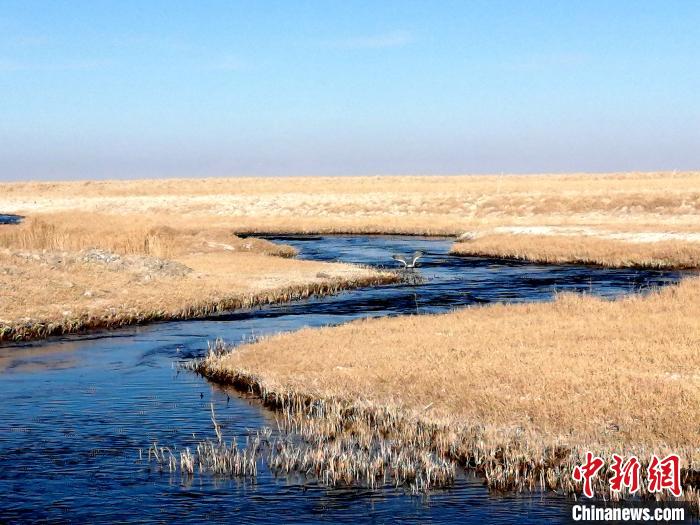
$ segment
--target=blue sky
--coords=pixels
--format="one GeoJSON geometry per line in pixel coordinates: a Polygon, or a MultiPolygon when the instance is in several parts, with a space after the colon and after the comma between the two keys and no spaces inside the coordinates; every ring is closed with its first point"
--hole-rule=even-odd
{"type": "Polygon", "coordinates": [[[700,168],[700,1],[419,1],[101,1],[0,1],[0,180],[189,176],[604,171],[700,168]]]}

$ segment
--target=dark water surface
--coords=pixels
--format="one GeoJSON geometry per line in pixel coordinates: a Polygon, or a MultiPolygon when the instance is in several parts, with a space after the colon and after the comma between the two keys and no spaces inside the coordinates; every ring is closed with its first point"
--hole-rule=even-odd
{"type": "Polygon", "coordinates": [[[17,215],[5,214],[0,213],[0,224],[18,224],[24,218],[22,217],[17,215]]]}
{"type": "Polygon", "coordinates": [[[198,474],[187,484],[138,460],[138,451],[156,440],[163,446],[191,447],[202,437],[213,436],[208,405],[213,402],[225,436],[243,439],[250,430],[274,424],[274,415],[253,401],[230,394],[189,372],[178,372],[175,362],[204,355],[208,340],[221,337],[233,343],[269,333],[344,322],[361,317],[446,311],[467,304],[549,300],[556,291],[581,291],[612,297],[678,281],[679,272],[598,269],[578,266],[545,266],[477,258],[457,258],[446,255],[452,240],[405,237],[330,237],[284,239],[300,249],[302,258],[392,266],[391,253],[427,252],[419,271],[426,279],[425,284],[389,286],[347,292],[337,296],[222,315],[202,320],[163,323],[117,331],[0,348],[0,521],[34,521],[39,520],[83,522],[144,521],[287,522],[389,522],[396,519],[419,522],[568,523],[572,501],[552,495],[490,495],[480,480],[462,476],[452,489],[435,491],[428,497],[411,496],[400,489],[369,490],[321,487],[314,483],[276,478],[263,467],[256,482],[218,479],[198,474]]]}

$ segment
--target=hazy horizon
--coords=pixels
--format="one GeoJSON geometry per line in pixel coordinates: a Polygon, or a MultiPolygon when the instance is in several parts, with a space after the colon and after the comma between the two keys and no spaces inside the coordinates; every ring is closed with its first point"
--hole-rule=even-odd
{"type": "Polygon", "coordinates": [[[118,177],[103,177],[99,178],[93,177],[48,178],[42,179],[38,178],[4,179],[0,177],[0,183],[53,183],[76,182],[109,182],[151,180],[165,181],[170,180],[193,180],[251,178],[249,179],[261,178],[278,179],[297,178],[331,178],[336,177],[347,178],[368,177],[366,178],[403,177],[499,177],[517,176],[528,177],[570,175],[604,175],[647,174],[652,175],[656,173],[677,175],[687,173],[698,173],[700,169],[687,169],[681,170],[660,169],[656,170],[629,170],[607,171],[575,171],[523,172],[481,172],[459,173],[379,173],[357,174],[338,174],[332,175],[322,174],[306,175],[302,174],[266,175],[248,175],[244,174],[232,175],[204,175],[200,176],[192,175],[170,176],[132,176],[126,175],[118,177]]]}
{"type": "Polygon", "coordinates": [[[0,1],[0,181],[245,176],[479,174],[700,170],[700,35],[700,2],[679,0],[668,2],[545,1],[533,3],[501,1],[431,2],[220,2],[83,2],[0,1]]]}

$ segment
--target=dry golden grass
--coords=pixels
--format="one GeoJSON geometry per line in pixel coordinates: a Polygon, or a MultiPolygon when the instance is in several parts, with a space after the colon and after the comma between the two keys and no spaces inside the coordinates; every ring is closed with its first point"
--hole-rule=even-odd
{"type": "Polygon", "coordinates": [[[588,449],[610,458],[610,453],[636,453],[642,458],[673,451],[680,454],[687,468],[700,469],[700,308],[700,279],[694,278],[652,294],[608,301],[589,296],[561,295],[552,303],[473,307],[447,314],[358,321],[346,325],[273,336],[222,355],[212,354],[200,369],[207,377],[253,389],[275,399],[301,398],[303,403],[343,403],[343,411],[389,411],[400,424],[392,423],[395,432],[410,441],[422,427],[429,447],[483,470],[492,486],[510,487],[536,484],[568,491],[577,490],[570,471],[588,449]]]}
{"type": "Polygon", "coordinates": [[[164,258],[193,253],[230,252],[247,252],[290,257],[296,255],[296,250],[289,246],[277,244],[261,239],[243,239],[234,235],[230,229],[219,227],[205,227],[195,228],[162,226],[157,215],[109,215],[77,211],[47,214],[28,219],[19,225],[0,225],[0,247],[19,250],[77,251],[92,248],[99,248],[123,255],[141,254],[164,258]]]}
{"type": "Polygon", "coordinates": [[[314,294],[333,293],[345,288],[395,280],[395,275],[347,265],[294,260],[287,258],[297,253],[293,248],[257,239],[242,239],[221,228],[181,229],[154,226],[134,216],[106,216],[62,213],[29,220],[18,226],[4,226],[0,231],[0,341],[29,339],[98,328],[107,328],[150,321],[196,317],[226,310],[300,298],[314,294]]]}
{"type": "Polygon", "coordinates": [[[635,295],[614,302],[581,295],[560,295],[554,303],[491,306],[467,308],[450,314],[402,317],[360,321],[337,327],[310,329],[270,337],[237,350],[220,362],[221,367],[259,376],[274,390],[300,390],[321,398],[344,396],[417,409],[430,405],[425,414],[504,427],[519,426],[576,442],[607,443],[621,441],[638,444],[696,447],[700,440],[700,350],[700,279],[689,279],[678,285],[644,297],[635,295]],[[612,432],[612,423],[620,429],[612,432]]]}
{"type": "MultiPolygon", "coordinates": [[[[460,235],[470,230],[489,235],[472,246],[483,246],[485,255],[514,252],[513,246],[532,244],[538,248],[526,251],[536,260],[538,255],[562,262],[574,262],[578,259],[613,265],[645,265],[649,262],[696,267],[696,250],[700,243],[700,172],[660,172],[650,173],[543,175],[454,176],[255,178],[0,184],[0,211],[36,217],[77,216],[87,223],[94,213],[119,222],[125,217],[135,220],[143,238],[153,227],[166,226],[180,231],[219,230],[243,233],[384,233],[442,235],[460,235]],[[574,248],[585,243],[589,246],[574,258],[566,256],[566,239],[535,238],[544,227],[548,236],[589,237],[602,243],[573,240],[574,248]],[[660,240],[670,242],[653,246],[651,242],[660,240]],[[561,252],[551,245],[553,241],[561,245],[561,252]],[[679,248],[674,242],[693,244],[679,248]],[[512,235],[526,238],[513,240],[512,235]]],[[[115,250],[127,252],[135,248],[115,241],[115,250]]],[[[163,256],[160,246],[152,248],[163,256]]]]}
{"type": "MultiPolygon", "coordinates": [[[[700,230],[700,172],[643,174],[500,176],[304,178],[264,179],[259,178],[0,184],[0,212],[26,215],[27,220],[22,226],[0,226],[0,246],[14,251],[74,252],[96,247],[126,256],[134,255],[173,259],[193,268],[210,260],[223,265],[235,264],[244,252],[291,257],[293,250],[262,241],[233,237],[231,232],[337,232],[360,233],[458,234],[468,231],[486,233],[474,242],[457,244],[454,250],[472,254],[526,258],[550,262],[589,262],[616,266],[697,267],[700,230]],[[232,256],[224,261],[216,259],[221,252],[232,256]],[[666,235],[661,242],[632,242],[656,240],[659,234],[666,235]],[[548,235],[538,235],[542,228],[549,229],[548,235]]],[[[36,269],[24,285],[14,279],[12,286],[29,289],[41,282],[43,269],[36,269]]],[[[58,311],[74,310],[74,303],[61,303],[61,293],[55,292],[52,322],[58,311]]],[[[284,286],[282,280],[261,274],[251,280],[284,286]]],[[[34,319],[34,310],[19,302],[28,308],[23,315],[34,319]]],[[[202,293],[210,296],[214,291],[201,286],[202,293]]],[[[221,282],[231,286],[229,272],[221,282]]],[[[49,308],[36,299],[40,311],[49,308]]],[[[177,286],[186,288],[192,277],[177,286]]],[[[208,275],[217,275],[211,263],[208,275]]],[[[156,306],[167,300],[161,294],[156,306]]],[[[235,286],[245,286],[242,277],[235,286]]]]}
{"type": "MultiPolygon", "coordinates": [[[[395,277],[351,267],[288,260],[261,254],[291,255],[282,248],[231,237],[230,232],[463,234],[476,231],[476,240],[455,245],[463,253],[524,258],[547,262],[585,262],[616,266],[697,267],[700,236],[700,172],[585,175],[232,179],[0,184],[0,212],[26,215],[33,220],[23,227],[0,227],[2,265],[0,311],[6,318],[5,337],[31,337],[69,329],[190,316],[262,301],[287,299],[395,277]],[[136,259],[117,272],[93,262],[55,262],[55,252],[82,253],[94,246],[136,259]],[[173,261],[172,271],[151,271],[154,257],[173,261]],[[178,264],[192,269],[180,276],[178,264]]],[[[569,473],[587,448],[603,453],[636,451],[645,458],[652,452],[679,451],[688,467],[699,469],[700,376],[700,281],[690,280],[651,296],[608,302],[588,297],[563,296],[551,304],[480,307],[440,316],[383,319],[269,338],[224,356],[214,352],[198,369],[208,377],[255,390],[270,404],[287,410],[287,425],[318,436],[319,456],[335,461],[327,446],[350,429],[354,436],[338,450],[372,448],[389,435],[396,454],[434,452],[482,470],[491,486],[524,488],[534,483],[566,491],[578,490],[569,473]]]]}
{"type": "Polygon", "coordinates": [[[224,226],[237,231],[456,234],[476,227],[506,225],[614,225],[669,230],[688,228],[698,231],[700,211],[700,172],[667,173],[471,176],[257,178],[0,184],[0,211],[32,215],[64,211],[77,211],[166,217],[159,223],[174,226],[224,226]]]}
{"type": "Polygon", "coordinates": [[[541,235],[487,234],[468,241],[455,243],[451,250],[453,254],[467,256],[483,256],[531,261],[540,263],[555,264],[567,263],[597,265],[611,267],[638,267],[662,269],[689,269],[700,268],[700,242],[677,241],[633,242],[580,235],[541,235]]]}

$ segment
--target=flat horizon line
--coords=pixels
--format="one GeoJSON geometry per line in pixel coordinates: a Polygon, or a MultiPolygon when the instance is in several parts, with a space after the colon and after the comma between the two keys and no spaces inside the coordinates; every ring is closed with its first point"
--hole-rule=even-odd
{"type": "Polygon", "coordinates": [[[700,169],[681,169],[626,170],[612,171],[536,171],[518,172],[514,171],[502,172],[457,172],[435,173],[398,173],[358,174],[345,174],[323,175],[318,174],[262,175],[222,175],[192,176],[160,176],[146,177],[138,176],[134,177],[94,179],[80,177],[73,179],[26,179],[0,180],[0,184],[41,184],[86,183],[130,183],[144,181],[157,181],[161,182],[174,181],[195,181],[218,180],[247,179],[267,179],[271,180],[280,179],[332,179],[341,178],[345,179],[392,178],[488,177],[512,177],[549,176],[570,176],[593,175],[601,176],[608,175],[641,175],[664,174],[677,175],[697,173],[700,169]]]}

